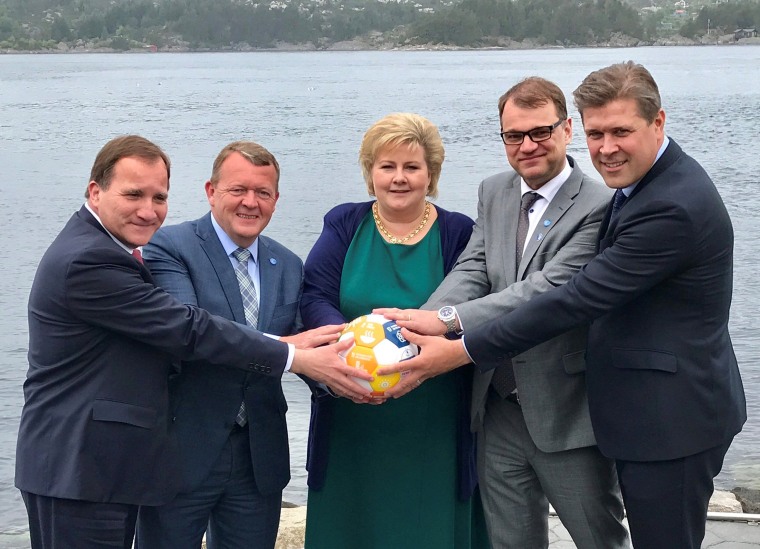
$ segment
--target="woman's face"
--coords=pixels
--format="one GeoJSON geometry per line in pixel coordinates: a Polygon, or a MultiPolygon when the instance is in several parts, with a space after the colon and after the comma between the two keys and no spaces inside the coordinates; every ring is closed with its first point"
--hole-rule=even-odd
{"type": "Polygon", "coordinates": [[[393,147],[380,149],[371,170],[372,180],[376,197],[380,206],[385,210],[406,211],[414,211],[420,209],[426,198],[430,181],[430,176],[426,162],[424,149],[418,145],[401,145],[393,147]]]}

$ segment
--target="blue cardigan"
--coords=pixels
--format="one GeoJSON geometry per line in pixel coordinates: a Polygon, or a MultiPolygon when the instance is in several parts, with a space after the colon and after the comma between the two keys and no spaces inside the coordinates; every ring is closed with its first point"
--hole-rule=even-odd
{"type": "MultiPolygon", "coordinates": [[[[370,209],[373,201],[359,203],[348,203],[337,206],[325,215],[323,231],[309,254],[305,264],[304,289],[301,302],[301,314],[305,329],[309,329],[328,324],[338,324],[347,322],[339,310],[339,293],[344,260],[350,244],[360,224],[370,209]]],[[[328,453],[328,445],[334,398],[323,391],[315,390],[312,395],[312,405],[307,458],[308,484],[311,489],[321,490],[325,481],[328,453]]],[[[469,428],[469,419],[472,375],[469,368],[458,369],[459,380],[457,457],[458,461],[458,494],[460,499],[466,500],[470,498],[477,483],[474,438],[469,428]]],[[[445,274],[450,271],[469,240],[474,223],[470,218],[460,213],[447,211],[435,205],[437,209],[445,274]]]]}

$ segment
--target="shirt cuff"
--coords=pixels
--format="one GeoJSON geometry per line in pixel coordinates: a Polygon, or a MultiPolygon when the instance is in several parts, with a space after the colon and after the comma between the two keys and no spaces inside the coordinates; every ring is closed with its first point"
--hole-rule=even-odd
{"type": "Polygon", "coordinates": [[[465,336],[463,335],[460,341],[461,341],[464,350],[470,360],[470,362],[475,363],[475,362],[469,352],[466,345],[465,336]]]}
{"type": "Polygon", "coordinates": [[[290,343],[288,343],[288,355],[286,364],[284,370],[284,372],[289,372],[294,358],[295,350],[295,345],[290,343]]]}
{"type": "MultiPolygon", "coordinates": [[[[289,372],[294,358],[295,350],[295,345],[288,342],[288,355],[285,367],[283,372],[289,372]]],[[[280,336],[275,335],[263,332],[261,333],[265,336],[276,340],[280,340],[280,336]]]]}

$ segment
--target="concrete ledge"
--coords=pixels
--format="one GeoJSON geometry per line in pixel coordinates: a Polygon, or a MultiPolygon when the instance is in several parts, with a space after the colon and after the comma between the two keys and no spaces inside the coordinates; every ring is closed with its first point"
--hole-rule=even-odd
{"type": "Polygon", "coordinates": [[[302,549],[304,545],[306,521],[306,506],[300,507],[282,508],[280,523],[275,549],[302,549]]]}
{"type": "MultiPolygon", "coordinates": [[[[301,507],[283,508],[277,542],[275,549],[302,549],[304,545],[304,540],[306,520],[306,506],[301,507]]],[[[731,518],[742,520],[742,506],[733,493],[725,491],[715,491],[709,503],[709,513],[715,513],[718,520],[731,520],[731,518]]],[[[551,515],[557,515],[551,508],[551,515]]]]}

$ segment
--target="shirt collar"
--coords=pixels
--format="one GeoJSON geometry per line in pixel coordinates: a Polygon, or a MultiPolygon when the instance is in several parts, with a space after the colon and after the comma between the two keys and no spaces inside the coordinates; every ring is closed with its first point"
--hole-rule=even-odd
{"type": "MultiPolygon", "coordinates": [[[[654,162],[652,166],[659,160],[664,153],[669,143],[669,138],[665,134],[662,145],[659,149],[654,162]]],[[[627,187],[621,189],[623,193],[627,197],[629,197],[636,187],[640,181],[640,180],[627,187]]]]}
{"type": "Polygon", "coordinates": [[[104,225],[102,221],[98,215],[90,206],[88,202],[85,202],[84,206],[93,216],[96,220],[103,228],[106,232],[113,240],[117,245],[131,255],[135,248],[128,247],[111,233],[104,225]]]}
{"type": "Polygon", "coordinates": [[[523,178],[520,179],[521,192],[521,196],[527,192],[535,192],[545,199],[550,202],[556,194],[561,186],[565,183],[572,173],[572,168],[566,158],[564,167],[558,175],[548,181],[537,190],[530,188],[523,178]]]}
{"type": "MultiPolygon", "coordinates": [[[[211,218],[212,225],[224,249],[227,256],[229,256],[240,247],[235,243],[232,240],[224,230],[217,222],[212,213],[211,218]]],[[[258,236],[251,245],[247,248],[251,253],[251,257],[255,264],[258,264],[258,236]]]]}

